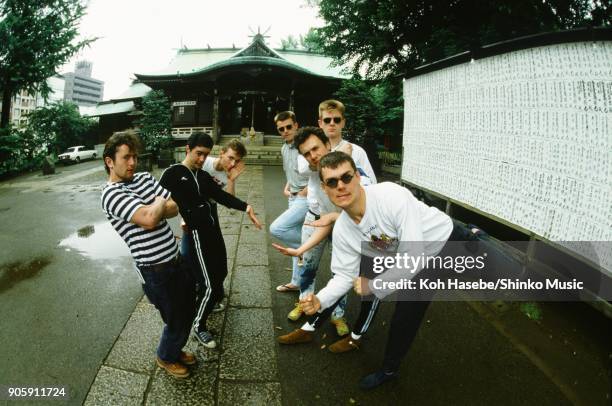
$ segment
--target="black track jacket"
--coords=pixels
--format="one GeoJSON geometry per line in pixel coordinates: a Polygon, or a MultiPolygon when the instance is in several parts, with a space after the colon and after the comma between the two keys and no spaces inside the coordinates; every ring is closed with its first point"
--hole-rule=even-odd
{"type": "Polygon", "coordinates": [[[208,173],[200,169],[192,171],[182,164],[175,164],[166,169],[163,173],[160,179],[160,184],[165,188],[171,192],[173,200],[177,203],[180,213],[187,225],[191,229],[200,229],[215,226],[215,220],[212,214],[212,204],[211,199],[227,207],[243,211],[246,211],[247,203],[222,190],[208,173]]]}

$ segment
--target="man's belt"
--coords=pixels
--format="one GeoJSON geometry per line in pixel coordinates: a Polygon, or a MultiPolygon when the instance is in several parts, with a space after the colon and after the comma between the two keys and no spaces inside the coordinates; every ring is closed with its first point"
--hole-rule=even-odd
{"type": "Polygon", "coordinates": [[[318,214],[316,214],[309,209],[308,212],[309,213],[315,217],[315,220],[319,220],[321,216],[318,214]]]}

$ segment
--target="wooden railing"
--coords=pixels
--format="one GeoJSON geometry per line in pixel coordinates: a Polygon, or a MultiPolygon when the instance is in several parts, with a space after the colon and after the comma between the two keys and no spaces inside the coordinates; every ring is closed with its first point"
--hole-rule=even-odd
{"type": "Polygon", "coordinates": [[[213,127],[176,127],[172,129],[172,135],[174,139],[187,140],[191,134],[195,132],[203,132],[207,133],[212,136],[213,134],[213,127]]]}

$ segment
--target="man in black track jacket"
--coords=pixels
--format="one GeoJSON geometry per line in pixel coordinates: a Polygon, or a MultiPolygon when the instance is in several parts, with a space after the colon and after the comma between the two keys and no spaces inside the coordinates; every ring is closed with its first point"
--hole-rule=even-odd
{"type": "Polygon", "coordinates": [[[196,316],[194,322],[194,332],[198,340],[208,348],[215,348],[216,342],[206,327],[206,321],[216,303],[223,299],[223,282],[227,272],[226,267],[221,266],[225,250],[224,242],[219,225],[215,202],[237,210],[245,211],[256,227],[260,229],[261,225],[254,212],[253,208],[245,202],[224,191],[202,167],[213,146],[213,141],[208,134],[199,132],[191,134],[186,147],[186,156],[182,163],[173,165],[164,171],[159,183],[170,191],[175,201],[191,235],[189,252],[193,265],[194,275],[198,286],[197,291],[198,300],[196,316]]]}

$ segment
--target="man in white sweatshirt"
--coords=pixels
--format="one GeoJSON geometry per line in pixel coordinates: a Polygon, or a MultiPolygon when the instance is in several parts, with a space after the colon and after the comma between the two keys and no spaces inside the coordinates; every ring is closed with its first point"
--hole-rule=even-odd
{"type": "MultiPolygon", "coordinates": [[[[351,157],[340,152],[333,152],[324,157],[319,164],[320,175],[324,191],[335,205],[343,209],[335,224],[333,231],[333,244],[331,268],[333,276],[326,286],[315,295],[310,295],[301,301],[305,313],[317,317],[335,304],[352,286],[361,296],[374,295],[380,299],[392,293],[393,289],[374,289],[381,285],[359,276],[363,242],[376,249],[393,246],[401,241],[410,242],[410,252],[432,256],[438,255],[448,240],[461,240],[451,218],[444,213],[419,201],[406,189],[393,183],[386,182],[364,188],[360,184],[360,176],[351,157]]],[[[359,384],[364,389],[370,389],[397,377],[400,363],[412,343],[432,296],[427,294],[418,301],[397,301],[390,328],[382,369],[364,377],[359,384]]],[[[413,277],[416,273],[407,275],[406,270],[394,268],[375,278],[393,282],[403,277],[413,277]]],[[[353,333],[347,339],[357,343],[360,338],[353,333]]]]}

